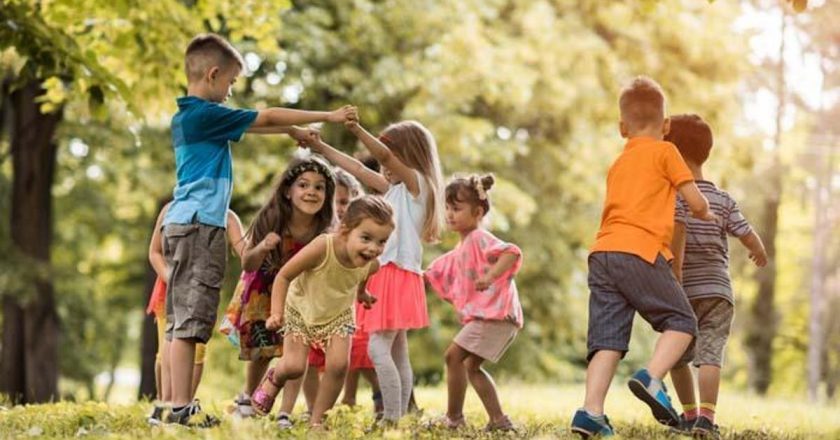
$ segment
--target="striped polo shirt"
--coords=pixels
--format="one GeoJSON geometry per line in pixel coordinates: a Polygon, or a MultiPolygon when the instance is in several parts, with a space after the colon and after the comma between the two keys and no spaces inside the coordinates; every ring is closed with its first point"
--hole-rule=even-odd
{"type": "Polygon", "coordinates": [[[704,196],[708,199],[711,209],[719,219],[715,223],[692,218],[690,209],[684,199],[678,196],[676,204],[675,221],[686,224],[686,240],[683,267],[683,288],[690,299],[718,297],[734,302],[729,272],[729,262],[728,235],[740,238],[749,234],[752,228],[740,211],[736,202],[729,194],[718,188],[711,181],[697,180],[696,184],[704,196]]]}
{"type": "Polygon", "coordinates": [[[258,111],[234,109],[193,96],[186,96],[177,99],[179,110],[173,117],[171,125],[176,167],[177,181],[173,194],[173,201],[163,221],[164,225],[197,223],[224,228],[232,192],[232,161],[230,142],[240,140],[257,116],[258,111]]]}

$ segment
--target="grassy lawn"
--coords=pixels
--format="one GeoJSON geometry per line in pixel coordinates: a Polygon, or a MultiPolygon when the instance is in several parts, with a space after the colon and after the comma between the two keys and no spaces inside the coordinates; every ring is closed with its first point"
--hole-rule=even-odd
{"type": "MultiPolygon", "coordinates": [[[[70,437],[148,439],[204,438],[209,439],[253,438],[364,438],[373,420],[366,390],[360,390],[359,397],[365,404],[356,408],[340,407],[330,413],[327,432],[309,434],[301,422],[291,431],[279,431],[270,419],[239,420],[225,415],[221,427],[203,430],[192,430],[176,426],[150,427],[145,424],[145,415],[150,407],[148,403],[125,405],[92,402],[80,403],[62,403],[0,409],[0,438],[65,438],[70,437]]],[[[546,385],[508,385],[500,387],[504,408],[521,427],[519,434],[484,434],[481,429],[487,421],[477,397],[469,391],[466,411],[469,429],[453,433],[424,427],[424,422],[443,413],[446,402],[445,389],[441,387],[417,389],[417,399],[424,411],[423,415],[406,418],[397,429],[368,434],[368,438],[578,438],[569,433],[567,428],[571,415],[581,402],[583,390],[579,385],[560,386],[546,385]]],[[[722,426],[725,439],[840,439],[840,406],[816,406],[792,399],[760,399],[752,396],[723,393],[719,407],[718,423],[722,426]]],[[[654,423],[646,407],[641,407],[626,388],[617,384],[609,395],[607,410],[620,438],[680,438],[654,423]]],[[[231,402],[226,400],[208,401],[202,403],[206,411],[222,416],[231,402]]]]}

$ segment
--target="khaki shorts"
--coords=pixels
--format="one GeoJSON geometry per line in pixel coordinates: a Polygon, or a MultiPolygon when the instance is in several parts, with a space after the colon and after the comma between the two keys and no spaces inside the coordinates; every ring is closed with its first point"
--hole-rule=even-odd
{"type": "Polygon", "coordinates": [[[692,362],[695,367],[709,365],[721,367],[723,365],[725,348],[730,334],[731,325],[734,317],[734,307],[732,303],[722,298],[712,297],[706,298],[694,299],[690,301],[698,320],[698,336],[694,339],[684,355],[677,365],[681,366],[692,362]]]}
{"type": "Polygon", "coordinates": [[[507,321],[489,320],[474,320],[467,323],[454,338],[454,343],[465,350],[484,359],[494,363],[498,362],[502,356],[511,345],[518,331],[518,327],[514,324],[507,321]]]}
{"type": "MultiPolygon", "coordinates": [[[[156,354],[156,362],[161,362],[161,353],[165,340],[165,333],[166,323],[165,316],[161,316],[160,318],[155,318],[158,338],[158,350],[156,354]]],[[[194,363],[197,365],[202,365],[205,363],[206,355],[206,344],[198,343],[195,348],[195,359],[194,363]]]]}
{"type": "Polygon", "coordinates": [[[166,298],[166,339],[189,339],[204,343],[209,340],[215,324],[220,297],[220,292],[226,264],[226,246],[225,229],[214,226],[195,223],[191,224],[171,224],[163,226],[163,251],[167,266],[171,268],[166,298]]]}

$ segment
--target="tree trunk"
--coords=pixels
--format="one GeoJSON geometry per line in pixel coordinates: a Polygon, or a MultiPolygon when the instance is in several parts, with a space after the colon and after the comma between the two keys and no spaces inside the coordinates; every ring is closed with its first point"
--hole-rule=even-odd
{"type": "Polygon", "coordinates": [[[31,82],[11,93],[13,123],[10,138],[13,166],[11,218],[12,242],[37,273],[30,291],[22,298],[11,296],[4,297],[4,344],[0,370],[11,375],[2,379],[3,391],[15,397],[15,403],[34,403],[51,401],[57,397],[59,320],[56,312],[53,287],[46,270],[50,263],[50,246],[52,238],[51,195],[56,159],[57,147],[53,140],[53,136],[62,117],[62,111],[43,115],[34,99],[44,93],[39,82],[31,82]],[[17,342],[7,346],[8,340],[16,337],[17,342]]]}
{"type": "Polygon", "coordinates": [[[749,384],[751,388],[760,395],[765,395],[772,381],[773,342],[777,333],[778,317],[775,308],[775,293],[777,269],[776,248],[779,208],[783,190],[782,177],[783,170],[780,157],[782,129],[782,122],[786,106],[785,60],[784,59],[787,23],[787,13],[782,8],[781,34],[776,75],[776,91],[777,105],[772,163],[767,173],[766,183],[769,191],[764,202],[763,216],[758,231],[765,243],[769,264],[764,268],[756,272],[758,287],[757,297],[750,308],[751,322],[748,328],[746,340],[750,370],[749,384]]]}
{"type": "Polygon", "coordinates": [[[155,362],[158,346],[157,331],[153,316],[145,314],[145,309],[151,295],[156,279],[156,274],[149,264],[146,274],[145,291],[143,306],[145,316],[142,322],[140,363],[141,377],[138,393],[138,399],[155,399],[157,395],[155,371],[155,362]]]}

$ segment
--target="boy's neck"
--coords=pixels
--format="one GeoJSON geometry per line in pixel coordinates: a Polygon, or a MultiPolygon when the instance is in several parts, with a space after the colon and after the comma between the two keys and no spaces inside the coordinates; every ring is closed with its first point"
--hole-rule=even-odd
{"type": "Polygon", "coordinates": [[[199,83],[189,83],[187,89],[187,96],[196,97],[208,101],[209,97],[205,87],[204,87],[199,83]]]}
{"type": "Polygon", "coordinates": [[[694,163],[690,161],[686,161],[686,164],[692,173],[695,180],[696,181],[705,180],[703,175],[702,166],[694,163]]]}

